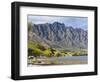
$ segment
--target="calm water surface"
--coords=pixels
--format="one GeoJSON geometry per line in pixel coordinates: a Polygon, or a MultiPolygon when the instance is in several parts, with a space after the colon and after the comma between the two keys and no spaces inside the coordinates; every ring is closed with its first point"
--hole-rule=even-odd
{"type": "Polygon", "coordinates": [[[88,59],[88,57],[86,56],[68,56],[64,57],[52,57],[48,59],[52,61],[55,60],[62,61],[66,60],[64,61],[69,60],[76,60],[83,61],[87,61],[88,59]]]}

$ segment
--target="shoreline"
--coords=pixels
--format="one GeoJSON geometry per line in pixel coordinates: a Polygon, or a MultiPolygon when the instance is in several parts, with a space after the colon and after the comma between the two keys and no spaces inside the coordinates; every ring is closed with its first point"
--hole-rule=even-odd
{"type": "Polygon", "coordinates": [[[28,65],[34,65],[32,66],[37,65],[43,65],[41,66],[50,65],[70,65],[83,64],[87,64],[88,63],[87,58],[87,56],[73,56],[67,57],[69,56],[65,57],[58,57],[44,58],[39,58],[33,59],[29,59],[28,65]]]}

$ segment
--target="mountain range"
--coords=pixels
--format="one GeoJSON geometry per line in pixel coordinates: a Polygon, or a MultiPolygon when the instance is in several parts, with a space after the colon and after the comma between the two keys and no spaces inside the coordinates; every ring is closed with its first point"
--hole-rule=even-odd
{"type": "Polygon", "coordinates": [[[82,49],[87,49],[88,45],[88,34],[87,30],[82,29],[82,27],[78,28],[72,27],[73,26],[68,26],[63,23],[58,22],[55,22],[51,23],[37,24],[33,24],[32,22],[31,26],[31,30],[28,31],[28,40],[30,40],[41,44],[45,46],[46,47],[60,48],[63,49],[73,48],[82,49]]]}

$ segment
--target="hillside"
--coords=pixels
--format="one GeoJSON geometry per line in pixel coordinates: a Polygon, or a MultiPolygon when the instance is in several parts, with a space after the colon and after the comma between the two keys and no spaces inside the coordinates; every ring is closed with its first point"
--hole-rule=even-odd
{"type": "Polygon", "coordinates": [[[48,47],[63,49],[75,49],[73,48],[78,49],[87,49],[88,40],[87,37],[87,31],[84,30],[80,28],[76,28],[67,26],[66,27],[64,23],[55,22],[51,24],[50,23],[40,24],[31,24],[31,30],[29,30],[28,37],[29,40],[40,43],[45,46],[48,47]]]}

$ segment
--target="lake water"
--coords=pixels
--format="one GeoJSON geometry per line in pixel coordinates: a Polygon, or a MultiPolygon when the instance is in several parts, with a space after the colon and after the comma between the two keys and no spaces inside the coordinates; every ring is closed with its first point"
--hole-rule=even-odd
{"type": "MultiPolygon", "coordinates": [[[[36,62],[34,63],[30,63],[33,65],[68,65],[81,64],[87,64],[88,62],[88,56],[65,56],[63,57],[55,57],[41,58],[37,58],[36,62]]],[[[30,64],[29,63],[29,65],[30,65],[30,64]]]]}
{"type": "Polygon", "coordinates": [[[86,56],[68,56],[64,57],[52,57],[48,59],[52,61],[55,60],[62,61],[66,60],[64,61],[69,60],[76,60],[83,61],[87,61],[88,59],[88,57],[86,56]]]}

